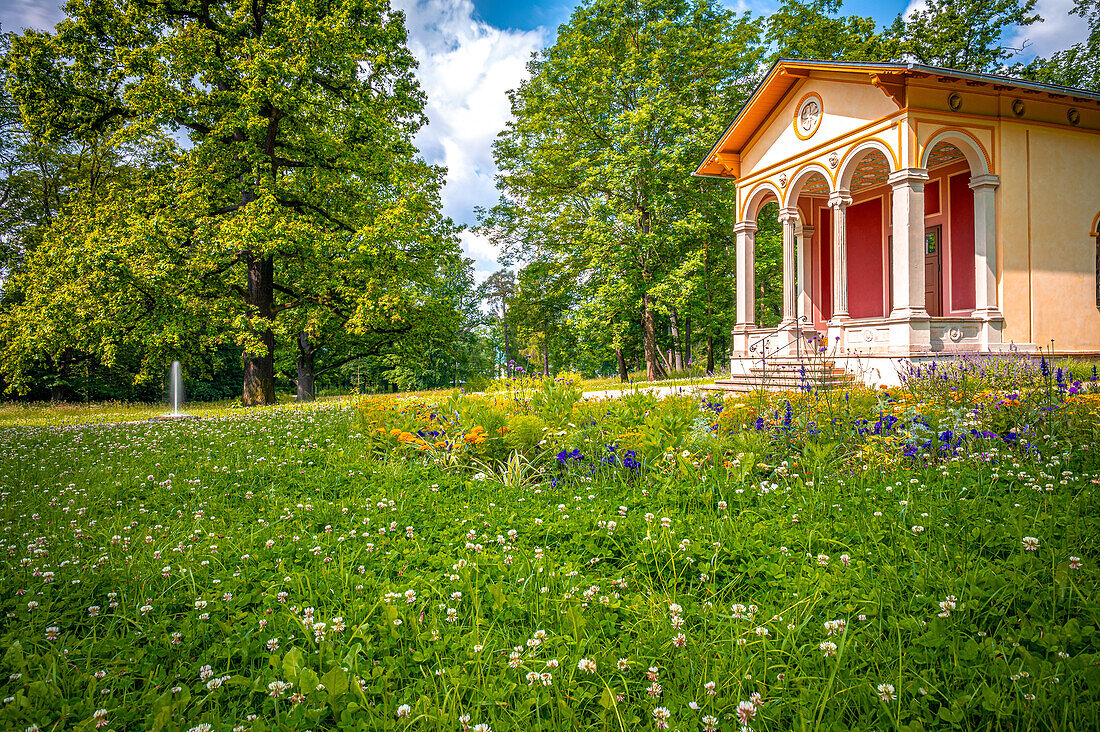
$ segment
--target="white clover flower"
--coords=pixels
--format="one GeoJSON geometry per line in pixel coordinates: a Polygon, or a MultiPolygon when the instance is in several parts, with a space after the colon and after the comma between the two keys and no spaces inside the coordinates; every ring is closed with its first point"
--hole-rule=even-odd
{"type": "Polygon", "coordinates": [[[892,701],[896,698],[895,693],[895,687],[888,683],[881,683],[876,688],[879,696],[884,702],[888,702],[892,701]]]}

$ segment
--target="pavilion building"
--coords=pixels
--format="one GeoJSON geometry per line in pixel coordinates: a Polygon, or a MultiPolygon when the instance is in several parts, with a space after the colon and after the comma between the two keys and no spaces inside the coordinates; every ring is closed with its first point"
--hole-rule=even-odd
{"type": "Polygon", "coordinates": [[[916,64],[778,60],[694,173],[737,182],[736,305],[732,366],[735,375],[762,354],[788,356],[803,352],[815,335],[837,362],[871,383],[895,383],[904,364],[955,354],[1029,351],[1053,341],[1058,353],[1100,355],[1100,93],[916,64]],[[777,203],[783,243],[783,305],[780,326],[761,329],[755,321],[755,231],[762,206],[777,203]]]}

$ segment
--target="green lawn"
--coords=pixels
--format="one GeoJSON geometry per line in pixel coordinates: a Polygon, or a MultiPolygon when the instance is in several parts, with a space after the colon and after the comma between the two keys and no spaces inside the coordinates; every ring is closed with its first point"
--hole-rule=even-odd
{"type": "Polygon", "coordinates": [[[754,729],[1095,729],[1100,727],[1097,572],[1100,531],[1098,397],[966,395],[934,403],[913,393],[761,396],[715,404],[634,395],[613,404],[581,402],[558,389],[526,401],[434,395],[246,410],[215,406],[184,422],[135,421],[144,410],[106,407],[35,418],[55,426],[0,426],[0,482],[4,511],[0,566],[0,727],[7,729],[214,729],[603,729],[754,729]],[[956,445],[910,420],[915,409],[933,430],[973,423],[980,434],[956,445]],[[873,434],[874,420],[897,414],[901,424],[873,434]]]}

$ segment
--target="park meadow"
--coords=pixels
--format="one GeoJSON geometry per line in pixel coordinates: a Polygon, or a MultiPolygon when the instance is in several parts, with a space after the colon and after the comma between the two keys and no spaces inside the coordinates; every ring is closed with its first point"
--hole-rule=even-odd
{"type": "Polygon", "coordinates": [[[530,377],[496,382],[491,392],[364,397],[207,414],[201,418],[10,425],[0,430],[0,483],[3,487],[0,724],[7,729],[289,730],[319,729],[478,730],[1095,729],[1100,722],[1097,669],[1100,402],[1094,371],[1054,369],[1043,363],[915,373],[902,388],[827,390],[658,398],[640,389],[611,400],[585,400],[569,381],[530,377]]]}

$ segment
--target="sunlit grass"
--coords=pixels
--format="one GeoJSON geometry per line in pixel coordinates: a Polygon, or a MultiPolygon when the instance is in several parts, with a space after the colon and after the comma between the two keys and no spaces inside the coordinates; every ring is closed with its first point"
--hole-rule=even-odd
{"type": "Polygon", "coordinates": [[[565,384],[523,394],[480,397],[441,392],[334,399],[248,410],[229,405],[187,405],[203,419],[151,422],[165,407],[124,405],[5,412],[0,433],[0,614],[0,728],[206,730],[400,729],[461,730],[657,729],[666,710],[670,730],[799,729],[995,729],[1086,730],[1100,726],[1100,604],[1096,599],[1100,550],[1100,396],[1087,393],[928,389],[929,398],[895,389],[753,395],[721,401],[630,393],[617,401],[583,401],[565,384]]]}

